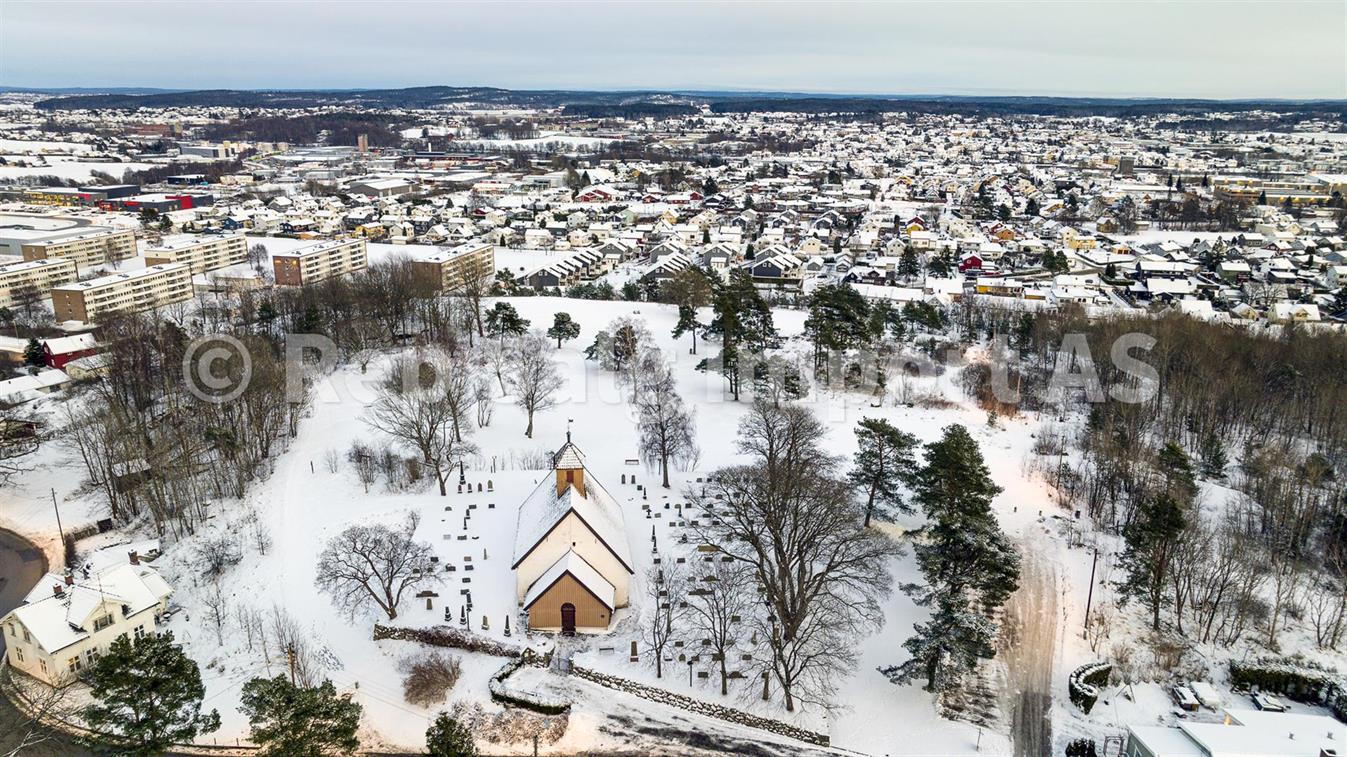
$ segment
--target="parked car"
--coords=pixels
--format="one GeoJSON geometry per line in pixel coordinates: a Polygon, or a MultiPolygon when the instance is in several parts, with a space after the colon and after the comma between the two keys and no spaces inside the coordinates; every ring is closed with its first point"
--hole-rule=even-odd
{"type": "Polygon", "coordinates": [[[1171,688],[1171,695],[1177,705],[1183,710],[1191,712],[1196,711],[1200,708],[1200,704],[1197,698],[1187,686],[1177,685],[1171,688]]]}
{"type": "Polygon", "coordinates": [[[1288,708],[1275,697],[1271,695],[1262,693],[1255,693],[1250,696],[1253,703],[1259,710],[1270,712],[1286,712],[1288,708]]]}

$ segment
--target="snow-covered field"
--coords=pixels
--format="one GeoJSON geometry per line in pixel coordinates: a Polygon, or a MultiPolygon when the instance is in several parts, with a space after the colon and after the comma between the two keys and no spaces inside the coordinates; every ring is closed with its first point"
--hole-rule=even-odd
{"type": "MultiPolygon", "coordinates": [[[[622,504],[637,571],[632,607],[620,613],[613,634],[583,639],[576,663],[649,683],[656,682],[653,666],[629,663],[624,652],[637,627],[643,569],[651,559],[646,543],[653,524],[664,549],[676,544],[675,506],[695,478],[736,460],[735,427],[748,406],[725,397],[719,376],[697,372],[686,336],[676,344],[669,334],[677,318],[671,306],[537,297],[511,300],[523,317],[546,329],[556,311],[567,311],[582,325],[582,335],[556,352],[567,380],[562,405],[537,417],[534,439],[524,438],[525,417],[507,396],[499,399],[491,424],[473,435],[483,454],[465,474],[474,491],[441,497],[431,488],[390,493],[380,481],[366,493],[344,455],[354,441],[385,442],[361,420],[378,362],[363,376],[355,366],[340,369],[319,384],[313,409],[270,477],[252,487],[243,501],[217,501],[208,528],[188,541],[170,547],[158,562],[177,590],[175,600],[183,609],[168,625],[203,667],[208,702],[222,714],[221,742],[246,737],[248,725],[236,709],[242,684],[253,676],[282,673],[285,658],[273,649],[268,660],[230,620],[221,643],[206,617],[197,551],[202,540],[230,532],[238,536],[246,556],[220,580],[231,617],[248,608],[269,615],[278,606],[300,623],[324,662],[324,674],[365,705],[364,736],[369,744],[417,749],[430,717],[459,701],[491,708],[486,683],[501,659],[463,653],[464,675],[442,705],[427,709],[403,702],[397,663],[417,646],[404,642],[371,640],[372,616],[348,620],[314,587],[315,561],[325,540],[353,523],[397,523],[410,511],[422,515],[417,536],[432,543],[443,566],[453,566],[428,610],[424,600],[406,599],[396,625],[425,626],[443,622],[446,607],[457,621],[465,588],[472,591],[471,629],[503,640],[506,616],[519,643],[511,558],[517,505],[547,471],[521,469],[520,461],[561,445],[568,421],[589,467],[622,504]],[[654,481],[652,471],[626,462],[638,457],[634,414],[613,377],[582,357],[595,332],[621,315],[640,315],[675,368],[681,394],[695,409],[701,463],[690,471],[676,471],[673,489],[652,488],[647,498],[629,481],[654,481]],[[252,539],[252,513],[272,542],[263,555],[252,539]],[[337,457],[336,473],[328,469],[328,457],[337,457]]],[[[1010,752],[1007,734],[938,718],[930,695],[915,686],[895,687],[875,669],[904,660],[901,644],[924,613],[896,589],[884,606],[887,621],[881,632],[860,641],[860,665],[841,679],[836,712],[808,709],[789,716],[777,702],[762,703],[754,690],[739,690],[722,700],[714,673],[689,687],[686,665],[674,665],[659,686],[828,732],[836,747],[871,755],[920,755],[1010,752]]],[[[950,376],[905,380],[905,391],[948,399],[949,406],[870,405],[869,397],[822,393],[803,400],[828,424],[828,448],[847,458],[855,451],[854,424],[864,416],[882,416],[928,442],[950,423],[964,423],[979,439],[995,480],[1006,490],[995,502],[1005,530],[1014,537],[1039,531],[1053,511],[1047,486],[1025,466],[1038,422],[1011,419],[988,428],[985,413],[966,403],[950,376]]],[[[574,701],[570,731],[552,751],[627,746],[619,719],[634,705],[659,722],[780,742],[772,737],[535,670],[511,684],[556,690],[574,701]]],[[[91,492],[78,489],[83,473],[62,447],[50,443],[40,452],[40,467],[0,495],[0,524],[34,536],[55,556],[53,488],[67,529],[100,517],[91,492]]],[[[1067,615],[1078,613],[1083,597],[1082,553],[1057,556],[1067,615]]],[[[776,325],[785,337],[801,334],[805,312],[777,309],[776,325]]],[[[915,563],[907,553],[892,565],[898,583],[917,579],[915,563]]],[[[1074,644],[1063,641],[1058,669],[1079,665],[1074,644]]],[[[551,639],[539,636],[529,642],[543,648],[551,639]]]]}

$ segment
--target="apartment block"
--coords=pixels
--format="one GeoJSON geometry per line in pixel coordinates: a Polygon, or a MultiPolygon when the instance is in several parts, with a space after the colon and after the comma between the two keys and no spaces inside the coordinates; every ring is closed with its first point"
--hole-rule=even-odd
{"type": "Polygon", "coordinates": [[[52,289],[52,303],[57,321],[73,320],[87,322],[95,321],[111,312],[137,313],[188,300],[193,296],[191,267],[185,263],[169,263],[59,286],[52,289]]]}
{"type": "Polygon", "coordinates": [[[197,237],[148,248],[145,253],[146,266],[150,266],[178,262],[188,263],[194,275],[246,262],[248,258],[248,247],[246,239],[241,233],[233,235],[197,237]]]}
{"type": "Polygon", "coordinates": [[[432,289],[438,291],[454,291],[463,287],[465,281],[487,281],[494,275],[494,245],[471,242],[413,261],[411,265],[416,278],[432,289]]]}
{"type": "Polygon", "coordinates": [[[131,230],[101,228],[75,234],[25,243],[21,249],[22,257],[28,261],[46,259],[68,259],[74,261],[79,269],[84,269],[110,262],[117,262],[134,256],[137,251],[135,236],[131,230]]]}
{"type": "Polygon", "coordinates": [[[365,269],[367,265],[366,241],[362,238],[326,241],[287,252],[273,254],[273,269],[277,285],[300,286],[307,285],[333,277],[365,269]]]}
{"type": "Polygon", "coordinates": [[[31,301],[35,298],[46,298],[53,287],[73,282],[77,279],[77,269],[73,260],[55,259],[17,262],[0,266],[0,307],[11,307],[23,301],[31,301]]]}

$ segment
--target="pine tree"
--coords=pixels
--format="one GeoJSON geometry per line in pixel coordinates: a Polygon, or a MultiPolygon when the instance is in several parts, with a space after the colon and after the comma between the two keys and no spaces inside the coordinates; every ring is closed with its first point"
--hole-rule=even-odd
{"type": "Polygon", "coordinates": [[[1196,495],[1196,484],[1193,464],[1188,455],[1179,444],[1171,441],[1166,443],[1157,456],[1157,464],[1164,481],[1164,492],[1183,504],[1190,503],[1196,495]]]}
{"type": "Polygon", "coordinates": [[[477,757],[478,753],[472,734],[467,727],[445,713],[440,713],[426,732],[426,753],[428,757],[477,757]]]}
{"type": "Polygon", "coordinates": [[[911,247],[906,247],[900,256],[897,268],[897,274],[905,279],[910,281],[916,277],[920,271],[919,261],[915,252],[911,247]]]}
{"type": "Polygon", "coordinates": [[[547,337],[557,340],[557,349],[561,348],[563,341],[567,341],[578,337],[580,333],[580,325],[572,319],[567,312],[557,312],[554,317],[554,322],[547,332],[547,337]]]}
{"type": "Polygon", "coordinates": [[[205,692],[197,663],[188,657],[179,645],[174,644],[172,632],[141,637],[133,642],[125,634],[114,640],[105,654],[98,658],[87,673],[87,682],[95,702],[84,709],[83,720],[97,733],[96,742],[124,755],[160,755],[176,743],[190,743],[200,734],[217,730],[220,722],[218,712],[201,713],[201,706],[205,692]]]}
{"type": "Polygon", "coordinates": [[[250,739],[259,745],[261,757],[319,757],[350,754],[359,748],[358,730],[363,707],[345,695],[339,696],[330,681],[324,681],[320,686],[311,688],[293,684],[284,674],[272,678],[255,678],[245,683],[242,692],[240,710],[248,716],[251,729],[250,739]]]}
{"type": "Polygon", "coordinates": [[[1160,611],[1169,595],[1166,584],[1174,551],[1186,524],[1182,506],[1174,497],[1165,492],[1143,500],[1130,522],[1123,530],[1125,548],[1120,561],[1126,576],[1117,586],[1124,599],[1141,598],[1147,603],[1152,615],[1152,629],[1159,631],[1160,611]]]}
{"type": "Polygon", "coordinates": [[[902,587],[918,605],[933,608],[930,622],[915,625],[916,634],[903,645],[912,656],[905,664],[883,670],[897,684],[925,678],[928,691],[942,691],[954,687],[982,659],[993,657],[996,626],[990,615],[1005,602],[1019,584],[1019,555],[1001,530],[990,505],[1001,489],[993,483],[977,444],[964,427],[956,424],[947,427],[941,440],[926,445],[926,460],[913,479],[915,498],[929,520],[925,539],[913,549],[927,584],[902,587]]]}
{"type": "Polygon", "coordinates": [[[1200,472],[1205,477],[1215,479],[1222,479],[1225,475],[1225,470],[1228,464],[1228,458],[1223,444],[1219,437],[1214,434],[1209,434],[1203,442],[1201,449],[1200,472]]]}
{"type": "Polygon", "coordinates": [[[494,337],[503,340],[506,335],[521,335],[527,331],[530,321],[521,317],[512,304],[504,302],[497,302],[493,307],[485,312],[485,322],[487,333],[494,337]]]}
{"type": "Polygon", "coordinates": [[[24,358],[25,364],[31,367],[38,368],[45,366],[46,362],[45,352],[41,343],[35,338],[30,338],[24,350],[24,358]]]}
{"type": "Polygon", "coordinates": [[[877,508],[882,515],[892,511],[910,513],[913,509],[901,497],[901,486],[911,482],[917,467],[913,454],[917,441],[913,435],[900,430],[884,419],[864,418],[855,429],[859,447],[854,459],[855,466],[849,475],[850,482],[865,494],[866,500],[864,525],[868,527],[877,508]]]}
{"type": "Polygon", "coordinates": [[[826,364],[829,354],[868,346],[870,335],[868,329],[869,303],[855,288],[845,284],[820,286],[809,296],[809,314],[804,323],[804,333],[814,346],[815,369],[821,368],[826,364]]]}
{"type": "Polygon", "coordinates": [[[714,317],[706,332],[721,339],[721,351],[718,369],[725,376],[734,400],[739,400],[743,376],[744,358],[761,354],[767,349],[776,347],[779,340],[773,323],[771,309],[759,292],[745,269],[735,268],[726,280],[715,285],[712,302],[714,317]]]}

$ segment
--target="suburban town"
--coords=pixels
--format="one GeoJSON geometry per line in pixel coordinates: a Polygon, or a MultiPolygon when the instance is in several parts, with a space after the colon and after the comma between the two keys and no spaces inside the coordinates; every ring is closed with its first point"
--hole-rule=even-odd
{"type": "Polygon", "coordinates": [[[15,78],[0,94],[0,755],[991,755],[1093,757],[1333,757],[1347,750],[1347,99],[831,95],[646,87],[183,88],[40,86],[15,78]]]}

